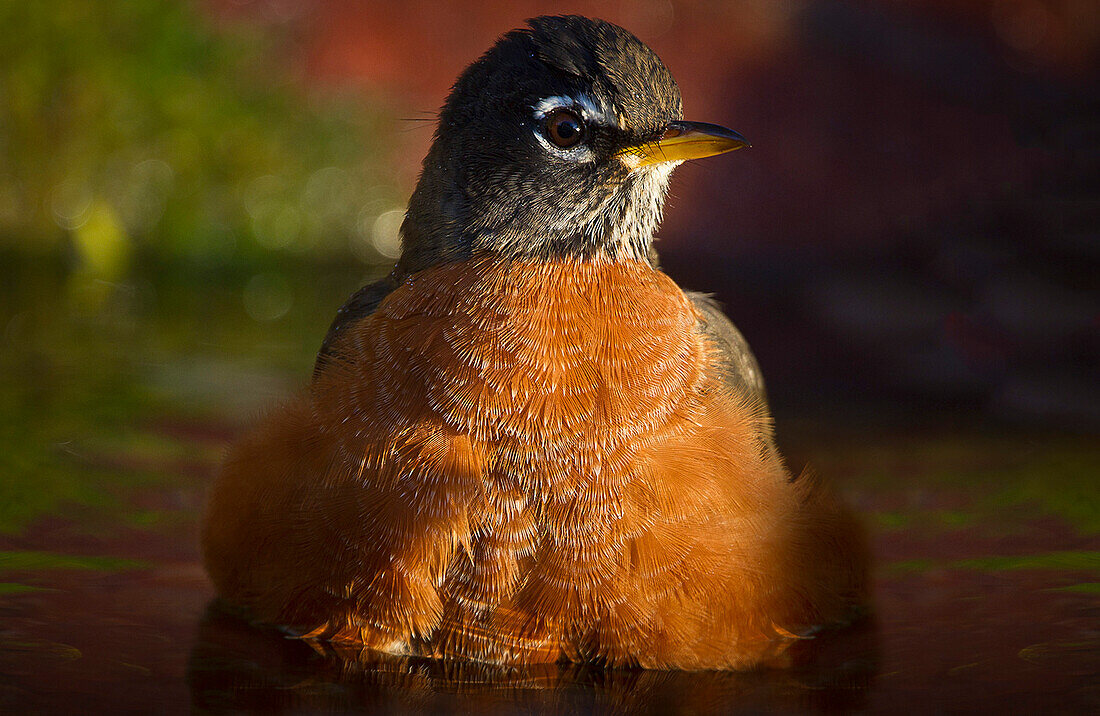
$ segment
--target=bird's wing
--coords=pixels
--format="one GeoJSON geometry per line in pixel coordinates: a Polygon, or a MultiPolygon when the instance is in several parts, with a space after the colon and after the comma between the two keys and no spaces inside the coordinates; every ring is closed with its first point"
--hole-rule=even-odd
{"type": "Polygon", "coordinates": [[[720,358],[719,368],[723,382],[735,394],[752,396],[763,408],[767,409],[767,397],[761,370],[746,340],[709,294],[694,292],[686,292],[688,297],[694,305],[701,318],[700,329],[717,345],[720,358]]]}
{"type": "Polygon", "coordinates": [[[384,298],[396,287],[397,283],[391,275],[362,287],[345,302],[341,307],[329,328],[315,362],[314,377],[323,371],[333,355],[334,347],[347,328],[362,319],[372,314],[384,298]]]}
{"type": "Polygon", "coordinates": [[[765,418],[762,423],[765,429],[759,437],[762,450],[782,462],[780,454],[775,444],[768,401],[763,377],[758,363],[745,338],[724,313],[711,295],[697,292],[686,292],[687,297],[691,300],[700,317],[699,329],[715,343],[719,359],[717,368],[721,382],[733,395],[742,397],[765,418]]]}

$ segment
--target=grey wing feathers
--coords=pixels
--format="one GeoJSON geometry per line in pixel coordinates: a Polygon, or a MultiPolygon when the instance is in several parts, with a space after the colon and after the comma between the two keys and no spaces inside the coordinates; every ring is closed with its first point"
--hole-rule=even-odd
{"type": "Polygon", "coordinates": [[[721,358],[720,368],[723,380],[732,391],[738,394],[748,394],[758,399],[763,407],[767,406],[766,392],[761,370],[745,339],[709,294],[689,292],[686,294],[702,317],[701,330],[717,344],[721,358]]]}
{"type": "Polygon", "coordinates": [[[396,282],[391,275],[385,278],[362,287],[346,301],[338,311],[327,333],[315,362],[314,377],[318,375],[335,355],[335,346],[343,333],[349,326],[373,313],[382,300],[395,288],[396,282]]]}
{"type": "Polygon", "coordinates": [[[782,463],[782,459],[775,444],[770,412],[762,372],[744,337],[725,314],[711,296],[702,293],[686,292],[701,317],[699,329],[717,345],[720,358],[718,366],[721,380],[732,393],[747,397],[761,413],[763,419],[759,437],[761,450],[782,463]]]}

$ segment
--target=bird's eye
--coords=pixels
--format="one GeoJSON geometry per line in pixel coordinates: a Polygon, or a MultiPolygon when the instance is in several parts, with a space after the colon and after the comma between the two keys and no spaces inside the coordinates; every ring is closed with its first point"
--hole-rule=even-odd
{"type": "Polygon", "coordinates": [[[583,120],[573,111],[566,109],[556,109],[548,114],[545,119],[544,132],[548,139],[559,148],[566,149],[576,146],[583,138],[585,129],[583,120]]]}

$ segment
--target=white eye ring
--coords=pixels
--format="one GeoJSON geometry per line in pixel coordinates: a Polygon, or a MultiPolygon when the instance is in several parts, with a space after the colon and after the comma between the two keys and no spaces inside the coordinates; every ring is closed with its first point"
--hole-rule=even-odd
{"type": "Polygon", "coordinates": [[[553,96],[542,99],[532,107],[536,119],[541,120],[554,111],[560,109],[570,109],[579,114],[588,124],[597,123],[605,123],[606,119],[604,112],[586,95],[582,94],[576,97],[564,96],[553,96]]]}
{"type": "Polygon", "coordinates": [[[590,126],[605,123],[605,115],[587,95],[578,95],[577,97],[563,96],[553,96],[542,99],[532,107],[535,121],[534,134],[546,150],[557,156],[574,161],[594,161],[595,156],[585,142],[590,126]],[[580,136],[574,144],[560,145],[551,135],[548,122],[554,114],[559,112],[568,113],[578,118],[580,136]]]}

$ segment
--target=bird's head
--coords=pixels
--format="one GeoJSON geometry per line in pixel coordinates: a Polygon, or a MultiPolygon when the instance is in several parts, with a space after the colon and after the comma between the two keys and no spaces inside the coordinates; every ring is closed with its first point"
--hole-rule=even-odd
{"type": "Polygon", "coordinates": [[[402,228],[404,247],[402,266],[408,273],[436,263],[489,251],[509,257],[583,256],[598,259],[648,259],[672,169],[682,161],[726,152],[747,145],[740,135],[723,127],[682,121],[681,96],[676,82],[656,54],[629,32],[605,21],[569,16],[535,18],[526,29],[509,32],[460,76],[442,110],[436,134],[402,228]]]}

